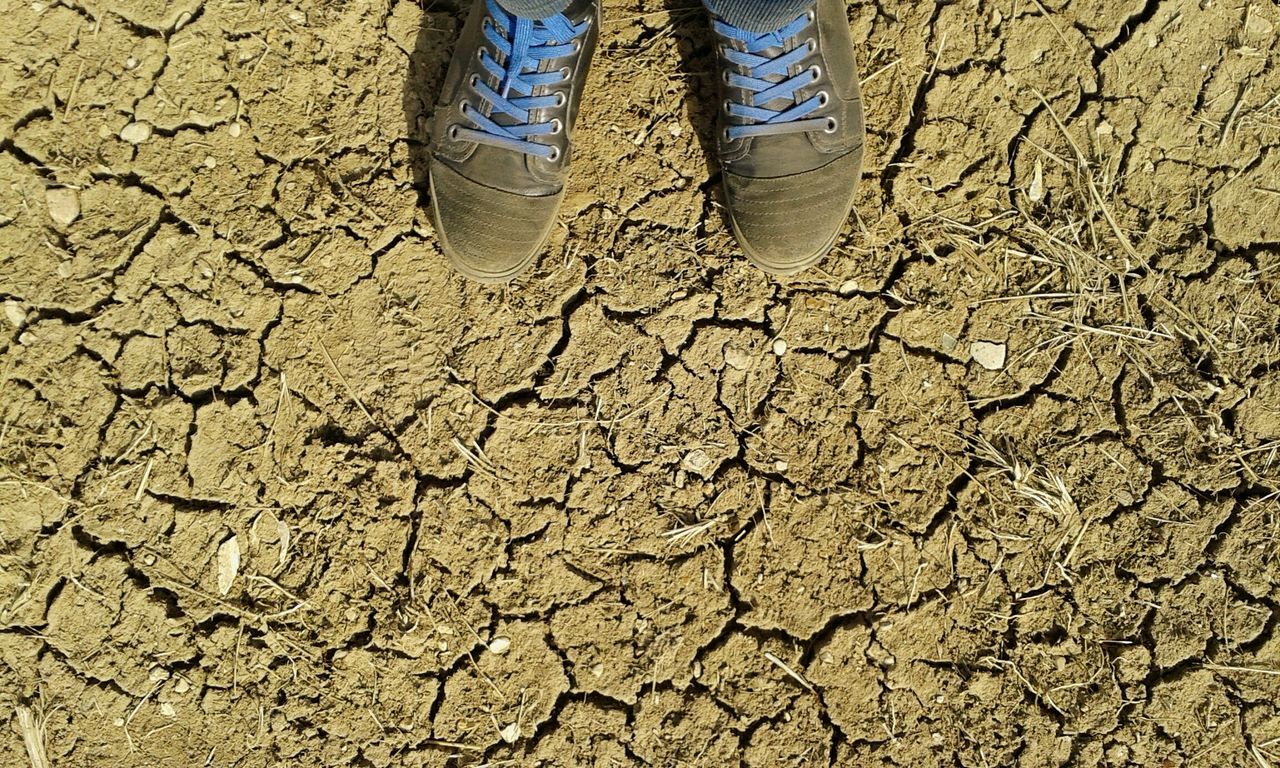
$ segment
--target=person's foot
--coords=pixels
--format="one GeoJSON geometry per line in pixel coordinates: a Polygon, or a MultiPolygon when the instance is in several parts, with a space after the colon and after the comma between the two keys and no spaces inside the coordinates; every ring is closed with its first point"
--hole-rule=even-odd
{"type": "Polygon", "coordinates": [[[573,0],[563,13],[544,20],[521,19],[505,11],[495,0],[477,0],[456,46],[432,125],[432,149],[428,172],[432,210],[440,245],[458,271],[481,282],[509,281],[527,268],[544,245],[557,216],[570,159],[570,137],[599,28],[598,0],[573,0]]]}
{"type": "Polygon", "coordinates": [[[816,263],[830,250],[849,216],[861,170],[864,136],[862,105],[852,37],[843,0],[817,0],[809,10],[775,31],[763,34],[749,32],[713,15],[723,99],[717,142],[730,221],[740,246],[755,265],[774,274],[793,274],[816,263]]]}

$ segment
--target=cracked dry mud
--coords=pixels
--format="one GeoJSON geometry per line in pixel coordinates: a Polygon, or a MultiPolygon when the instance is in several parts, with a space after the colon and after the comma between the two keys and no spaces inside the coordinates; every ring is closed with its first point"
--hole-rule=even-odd
{"type": "Polygon", "coordinates": [[[117,4],[4,0],[0,63],[0,661],[0,764],[70,766],[811,766],[1280,766],[1280,65],[1280,11],[1269,1],[858,2],[850,7],[868,106],[868,168],[850,227],[820,269],[775,281],[746,266],[726,232],[707,147],[715,102],[710,41],[694,0],[611,0],[582,116],[575,173],[550,249],[530,276],[507,288],[470,285],[448,270],[422,208],[423,126],[465,9],[447,4],[126,0],[117,4]]]}

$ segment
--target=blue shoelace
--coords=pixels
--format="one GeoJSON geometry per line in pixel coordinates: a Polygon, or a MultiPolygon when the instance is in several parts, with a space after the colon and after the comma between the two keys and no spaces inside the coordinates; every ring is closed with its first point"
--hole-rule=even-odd
{"type": "Polygon", "coordinates": [[[472,75],[470,86],[479,98],[492,106],[487,115],[469,102],[463,102],[462,112],[476,127],[456,126],[455,138],[499,147],[548,159],[557,159],[560,151],[554,146],[531,141],[532,137],[556,134],[564,127],[558,119],[540,123],[530,123],[531,111],[564,106],[567,96],[563,91],[534,97],[534,89],[570,82],[573,74],[564,69],[538,73],[541,62],[573,54],[577,49],[576,39],[588,29],[589,19],[573,25],[562,13],[540,21],[514,16],[500,7],[495,0],[486,0],[487,11],[492,21],[486,20],[482,33],[503,60],[501,64],[484,48],[479,55],[484,70],[498,83],[495,89],[487,79],[472,75]],[[509,118],[499,122],[500,115],[509,118]]]}
{"type": "Polygon", "coordinates": [[[747,75],[731,71],[727,73],[727,85],[747,91],[751,103],[740,103],[730,98],[727,102],[727,114],[750,122],[728,125],[725,132],[730,139],[832,129],[832,119],[823,117],[808,117],[827,103],[829,96],[820,93],[796,103],[796,91],[819,80],[818,70],[809,67],[790,77],[788,72],[812,53],[814,42],[806,40],[788,50],[787,41],[799,35],[812,20],[807,13],[777,31],[760,34],[744,30],[718,19],[713,19],[713,28],[719,36],[742,44],[743,50],[724,45],[722,52],[727,61],[746,70],[747,75]],[[776,101],[790,102],[776,110],[765,106],[776,101]],[[781,53],[771,56],[764,54],[770,49],[780,49],[781,53]]]}

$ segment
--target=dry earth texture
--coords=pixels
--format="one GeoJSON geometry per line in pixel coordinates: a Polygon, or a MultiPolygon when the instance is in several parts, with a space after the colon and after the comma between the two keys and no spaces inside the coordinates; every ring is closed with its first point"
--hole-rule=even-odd
{"type": "Polygon", "coordinates": [[[388,1],[0,0],[0,606],[0,765],[43,768],[163,766],[1135,766],[1280,767],[1280,9],[1266,0],[884,0],[850,5],[868,108],[868,168],[850,227],[819,270],[776,281],[745,265],[727,233],[707,144],[716,107],[711,39],[693,0],[611,0],[582,116],[575,176],[551,247],[531,275],[506,288],[471,285],[448,270],[422,207],[423,128],[465,8],[388,1]]]}

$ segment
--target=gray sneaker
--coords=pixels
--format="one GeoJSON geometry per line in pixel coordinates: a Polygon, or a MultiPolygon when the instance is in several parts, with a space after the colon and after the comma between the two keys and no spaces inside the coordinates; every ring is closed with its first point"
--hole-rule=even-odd
{"type": "Polygon", "coordinates": [[[723,100],[717,141],[729,216],[739,244],[753,264],[774,274],[793,274],[816,263],[830,250],[849,216],[860,175],[864,141],[863,111],[852,37],[843,0],[817,0],[809,10],[776,31],[763,34],[743,30],[713,15],[723,100]]]}
{"type": "Polygon", "coordinates": [[[523,19],[507,12],[494,0],[476,0],[458,41],[432,123],[432,147],[428,173],[432,210],[440,245],[458,271],[483,283],[512,280],[531,264],[549,236],[561,202],[571,154],[570,139],[590,61],[598,37],[600,13],[598,0],[574,0],[563,13],[544,20],[523,19]]]}

